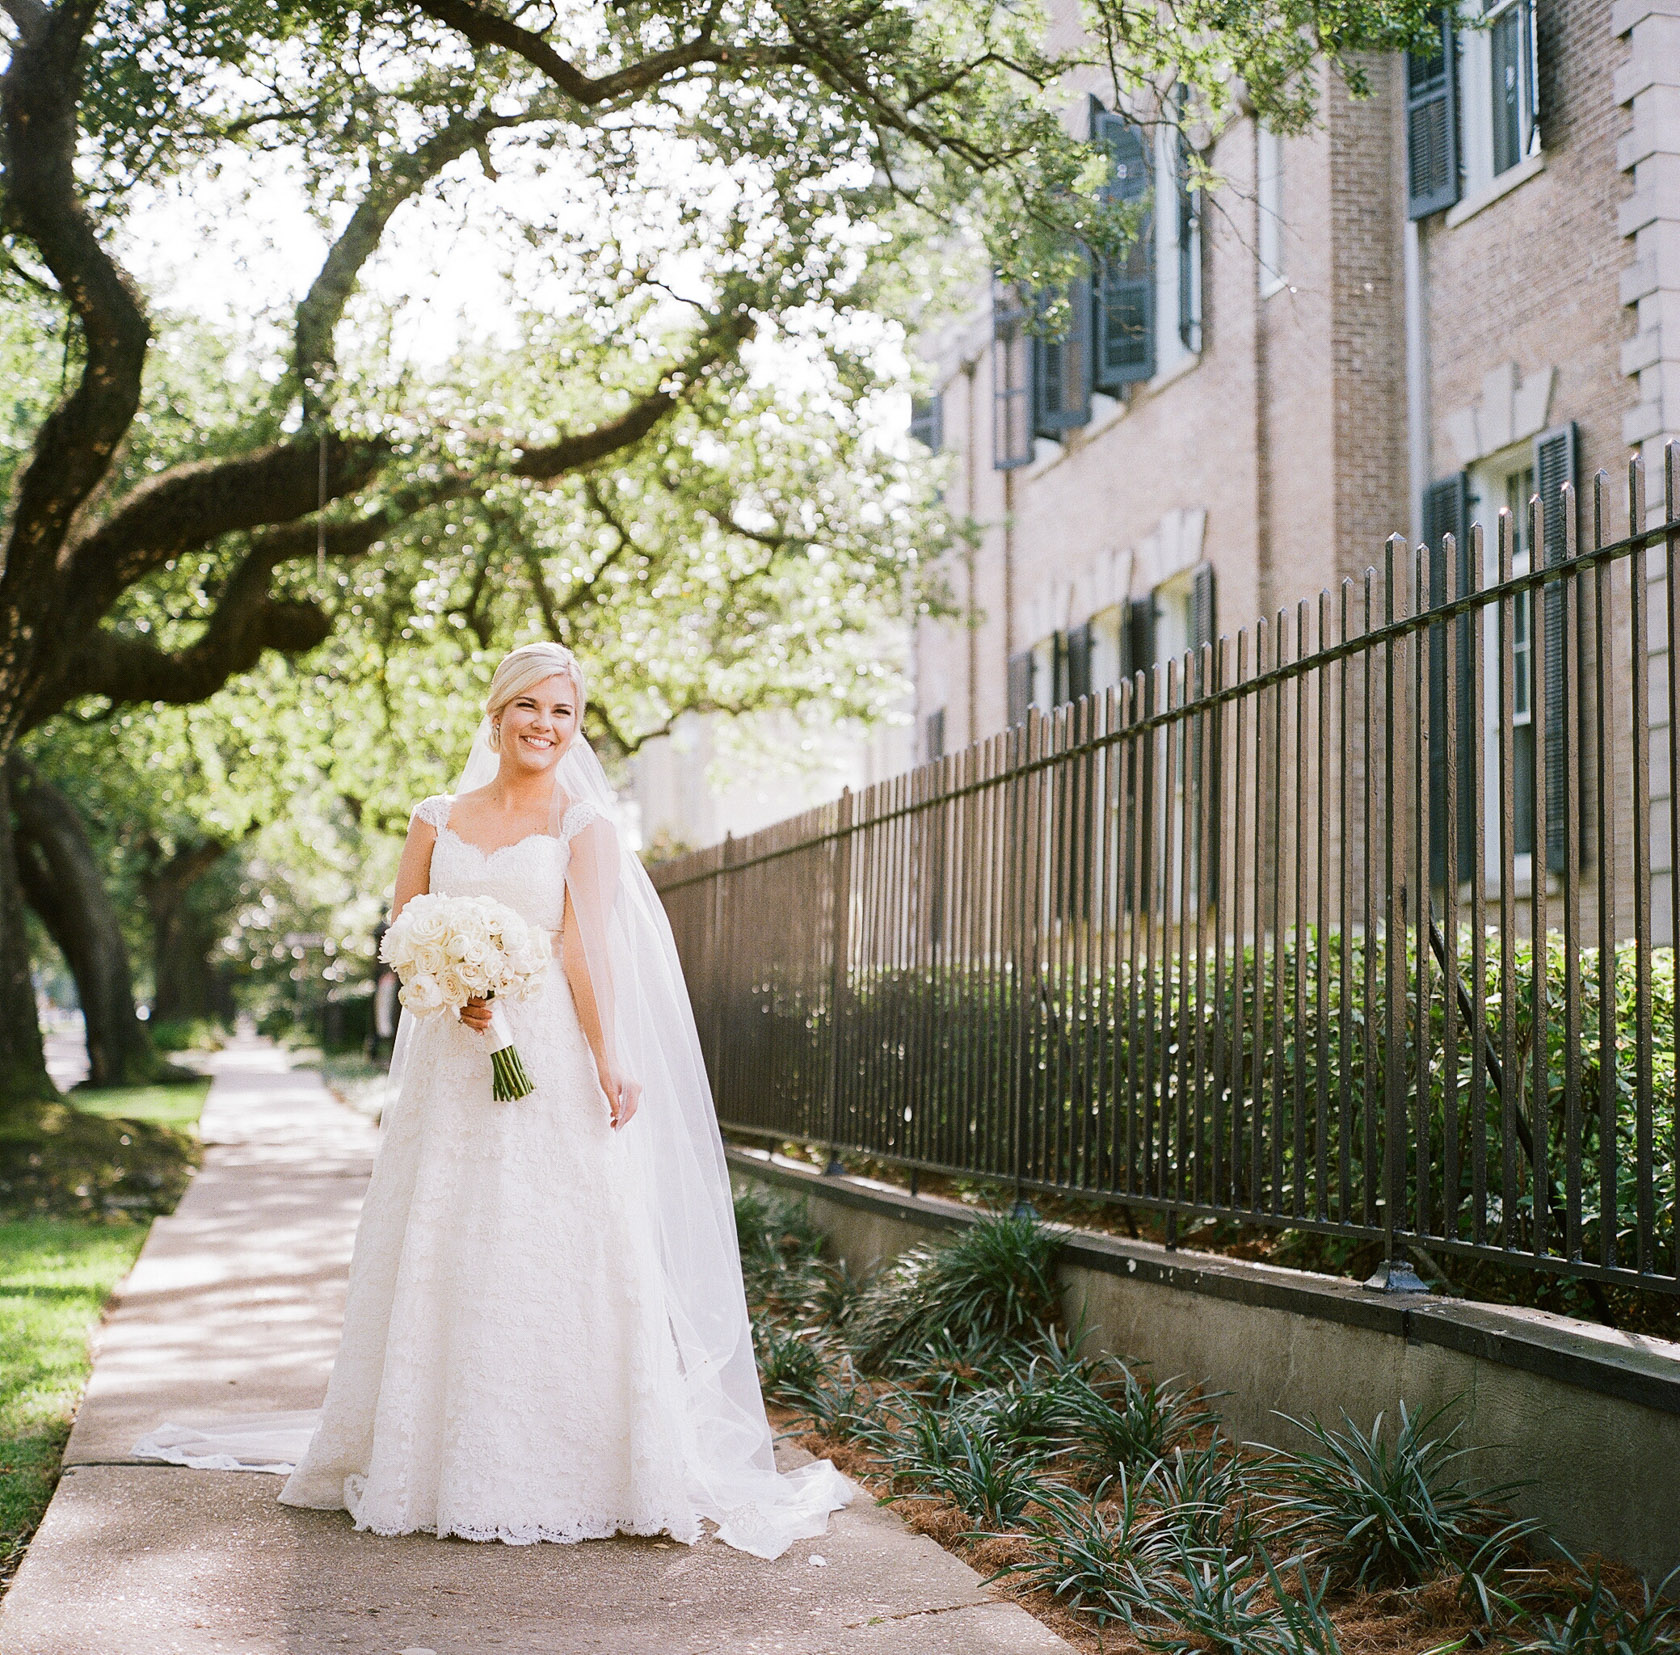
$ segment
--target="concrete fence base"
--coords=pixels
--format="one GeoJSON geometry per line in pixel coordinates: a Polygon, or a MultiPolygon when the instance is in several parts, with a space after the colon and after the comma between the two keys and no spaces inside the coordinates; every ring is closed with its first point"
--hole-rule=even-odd
{"type": "MultiPolygon", "coordinates": [[[[1181,1375],[1228,1393],[1217,1405],[1236,1439],[1292,1447],[1301,1436],[1281,1415],[1336,1423],[1344,1412],[1366,1427],[1380,1409],[1393,1417],[1402,1401],[1414,1415],[1456,1402],[1469,1477],[1481,1488],[1520,1483],[1506,1498],[1515,1511],[1538,1519],[1576,1555],[1599,1550],[1659,1578],[1680,1564],[1680,1346],[1545,1313],[1421,1295],[1385,1295],[1343,1280],[1068,1229],[1062,1274],[1067,1313],[1089,1323],[1091,1347],[1147,1362],[1157,1376],[1181,1375]]],[[[831,1177],[759,1152],[730,1148],[735,1175],[801,1194],[835,1252],[856,1272],[865,1272],[920,1241],[975,1221],[972,1208],[851,1177],[831,1177]]]]}

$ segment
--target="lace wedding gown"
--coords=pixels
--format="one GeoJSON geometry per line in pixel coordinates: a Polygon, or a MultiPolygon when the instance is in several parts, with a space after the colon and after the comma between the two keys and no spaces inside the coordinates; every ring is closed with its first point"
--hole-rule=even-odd
{"type": "MultiPolygon", "coordinates": [[[[348,1509],[360,1529],[522,1543],[662,1532],[686,1543],[699,1537],[699,1515],[688,1477],[682,1378],[666,1312],[645,1178],[637,1174],[637,1121],[616,1132],[558,956],[538,993],[505,1009],[534,1091],[513,1103],[493,1103],[485,1039],[446,1014],[418,1021],[397,1099],[388,1111],[353,1253],[343,1336],[318,1429],[280,1496],[289,1505],[348,1509]]],[[[599,814],[586,802],[568,809],[558,837],[539,833],[486,855],[447,827],[451,798],[435,797],[415,810],[437,833],[429,880],[433,893],[494,896],[540,927],[559,928],[572,838],[599,814]]]]}

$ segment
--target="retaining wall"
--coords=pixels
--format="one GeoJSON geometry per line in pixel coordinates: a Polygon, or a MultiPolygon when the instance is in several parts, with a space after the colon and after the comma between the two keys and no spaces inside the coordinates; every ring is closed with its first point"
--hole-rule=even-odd
{"type": "MultiPolygon", "coordinates": [[[[1068,1315],[1085,1314],[1091,1328],[1090,1346],[1146,1361],[1159,1376],[1182,1375],[1230,1393],[1218,1403],[1233,1436],[1288,1447],[1301,1436],[1280,1414],[1338,1422],[1342,1410],[1367,1427],[1378,1410],[1428,1411],[1461,1397],[1464,1421],[1460,1440],[1478,1447],[1465,1463],[1477,1485],[1524,1484],[1507,1498],[1516,1511],[1539,1518],[1572,1552],[1603,1551],[1658,1577],[1680,1565],[1680,1347],[1551,1314],[1421,1295],[1384,1295],[1344,1280],[1069,1229],[1062,1273],[1068,1315]]],[[[971,1208],[852,1177],[830,1177],[762,1153],[730,1147],[734,1172],[802,1194],[837,1255],[861,1273],[928,1236],[974,1222],[971,1208]]]]}

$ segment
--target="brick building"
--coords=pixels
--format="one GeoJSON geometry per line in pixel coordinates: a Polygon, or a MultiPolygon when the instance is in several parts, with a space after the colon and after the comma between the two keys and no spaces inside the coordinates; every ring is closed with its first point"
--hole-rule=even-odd
{"type": "MultiPolygon", "coordinates": [[[[1301,137],[1280,138],[1243,119],[1218,136],[1208,156],[1222,187],[1205,201],[1182,188],[1181,134],[1146,111],[1105,109],[1095,82],[1081,118],[1110,150],[1115,190],[1151,204],[1149,228],[1129,262],[1072,294],[1075,321],[1061,341],[1035,337],[1016,295],[993,292],[929,347],[939,394],[918,409],[918,433],[954,455],[949,500],[982,530],[949,573],[960,616],[922,623],[913,647],[919,758],[932,758],[1211,638],[1358,577],[1395,530],[1431,544],[1474,519],[1491,526],[1500,506],[1546,497],[1548,545],[1561,538],[1557,485],[1572,480],[1590,508],[1592,473],[1610,471],[1616,524],[1624,524],[1627,455],[1642,447],[1660,508],[1661,443],[1680,434],[1680,0],[1461,0],[1436,54],[1372,61],[1370,99],[1355,101],[1326,73],[1320,123],[1301,137]]],[[[1653,786],[1664,821],[1670,785],[1657,740],[1653,786]]],[[[1666,875],[1658,878],[1658,927],[1668,933],[1666,875]]],[[[1667,685],[1662,631],[1652,681],[1667,685]]]]}

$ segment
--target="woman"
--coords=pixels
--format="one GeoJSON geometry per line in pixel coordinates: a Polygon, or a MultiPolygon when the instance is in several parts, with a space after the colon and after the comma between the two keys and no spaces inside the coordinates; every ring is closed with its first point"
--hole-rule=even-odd
{"type": "MultiPolygon", "coordinates": [[[[486,1006],[404,1023],[392,1071],[399,1076],[355,1239],[343,1336],[320,1421],[280,1497],[291,1505],[348,1510],[360,1529],[522,1543],[659,1532],[692,1543],[710,1518],[725,1542],[768,1558],[823,1528],[850,1489],[827,1461],[778,1475],[753,1362],[726,1169],[689,1004],[663,911],[638,860],[621,849],[604,775],[581,733],[584,681],[570,650],[543,642],[512,651],[496,669],[475,750],[457,792],[416,806],[398,874],[392,919],[420,892],[492,895],[557,935],[556,955],[537,994],[504,1008],[534,1091],[511,1104],[492,1101],[486,1006]]],[[[262,1461],[246,1433],[237,1459],[262,1461]]]]}

